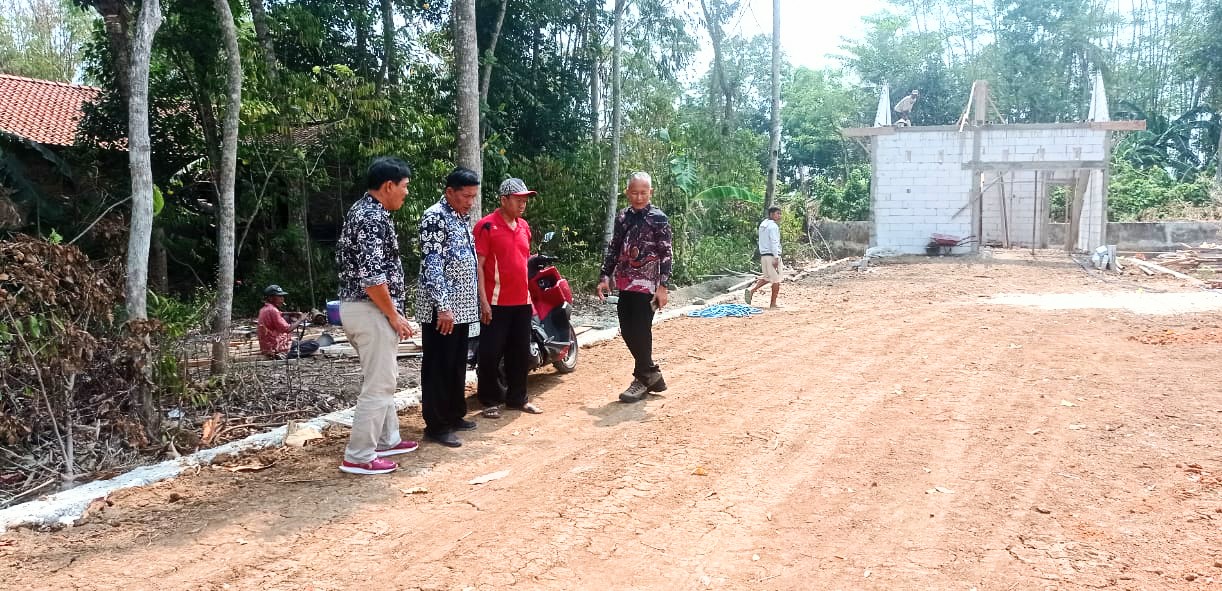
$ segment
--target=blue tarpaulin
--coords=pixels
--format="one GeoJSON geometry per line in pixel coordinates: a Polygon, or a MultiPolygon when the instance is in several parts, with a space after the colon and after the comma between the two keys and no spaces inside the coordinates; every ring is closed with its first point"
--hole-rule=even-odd
{"type": "Polygon", "coordinates": [[[689,317],[704,318],[747,317],[762,313],[762,309],[740,304],[720,304],[703,307],[702,309],[692,311],[687,314],[689,317]]]}

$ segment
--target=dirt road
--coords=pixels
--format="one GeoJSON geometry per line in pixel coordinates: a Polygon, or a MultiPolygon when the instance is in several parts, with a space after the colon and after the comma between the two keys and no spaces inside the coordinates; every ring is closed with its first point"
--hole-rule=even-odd
{"type": "MultiPolygon", "coordinates": [[[[1222,579],[1222,312],[1141,317],[1125,310],[1050,310],[993,303],[990,295],[1054,292],[1133,292],[1132,286],[1092,278],[1062,257],[1030,264],[919,264],[810,278],[782,294],[789,309],[749,319],[679,319],[658,327],[655,344],[671,390],[637,405],[614,403],[630,366],[619,340],[585,350],[577,374],[532,376],[530,384],[546,414],[483,420],[458,451],[427,444],[390,477],[348,477],[335,470],[344,440],[263,454],[275,466],[248,474],[217,468],[144,489],[120,493],[78,527],[56,532],[19,531],[0,536],[0,580],[5,590],[30,589],[549,589],[1214,589],[1222,579]],[[505,469],[508,477],[476,486],[469,479],[505,469]]],[[[407,432],[419,433],[418,411],[402,417],[407,432]]]]}

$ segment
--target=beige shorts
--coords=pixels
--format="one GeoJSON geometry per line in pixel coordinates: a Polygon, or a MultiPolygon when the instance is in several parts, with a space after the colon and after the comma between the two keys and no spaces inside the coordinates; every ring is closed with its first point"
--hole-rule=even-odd
{"type": "Polygon", "coordinates": [[[784,269],[783,262],[778,257],[763,255],[760,260],[764,279],[771,283],[781,283],[783,280],[783,273],[784,269]],[[774,260],[778,263],[774,268],[774,260]]]}

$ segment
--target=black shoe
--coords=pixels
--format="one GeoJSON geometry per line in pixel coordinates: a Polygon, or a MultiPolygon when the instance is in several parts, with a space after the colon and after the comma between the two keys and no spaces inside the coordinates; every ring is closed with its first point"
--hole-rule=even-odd
{"type": "Polygon", "coordinates": [[[447,432],[438,434],[432,433],[424,433],[424,440],[435,442],[444,446],[454,448],[461,447],[462,443],[453,432],[447,432]]]}
{"type": "Polygon", "coordinates": [[[619,395],[619,401],[626,403],[632,403],[640,401],[644,397],[648,390],[647,386],[638,379],[634,379],[626,390],[619,395]]]}
{"type": "Polygon", "coordinates": [[[644,379],[637,378],[647,386],[647,392],[654,393],[662,392],[667,390],[667,386],[660,371],[654,371],[645,375],[644,379]]]}
{"type": "Polygon", "coordinates": [[[457,431],[473,431],[478,427],[476,422],[463,419],[454,425],[454,429],[457,431]]]}

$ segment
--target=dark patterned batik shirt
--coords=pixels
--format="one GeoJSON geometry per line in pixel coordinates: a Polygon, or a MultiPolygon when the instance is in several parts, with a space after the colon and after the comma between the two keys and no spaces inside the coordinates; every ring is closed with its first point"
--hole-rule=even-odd
{"type": "Polygon", "coordinates": [[[460,215],[443,199],[423,212],[420,224],[421,261],[416,316],[420,323],[433,323],[437,311],[452,311],[455,324],[475,323],[479,320],[477,273],[477,259],[468,215],[460,215]]]}
{"type": "Polygon", "coordinates": [[[396,309],[403,313],[406,290],[398,240],[389,212],[375,199],[367,193],[351,207],[346,216],[336,248],[336,258],[339,280],[339,298],[344,301],[366,301],[371,300],[364,289],[386,283],[392,301],[396,309]]]}
{"type": "Polygon", "coordinates": [[[640,210],[626,208],[619,213],[615,222],[613,238],[605,258],[601,273],[602,279],[610,281],[616,290],[653,294],[659,285],[670,287],[669,282],[672,270],[672,231],[666,214],[651,204],[640,210]]]}

